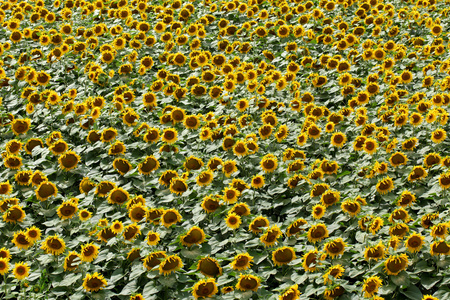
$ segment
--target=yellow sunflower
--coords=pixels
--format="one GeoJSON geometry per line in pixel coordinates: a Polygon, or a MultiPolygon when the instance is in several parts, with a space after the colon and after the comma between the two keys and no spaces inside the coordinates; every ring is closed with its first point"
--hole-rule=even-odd
{"type": "Polygon", "coordinates": [[[182,268],[183,264],[181,258],[177,255],[173,255],[166,257],[159,265],[159,273],[164,275],[165,276],[182,268]]]}
{"type": "Polygon", "coordinates": [[[192,293],[195,299],[202,298],[209,298],[213,296],[218,293],[218,289],[214,278],[207,278],[209,279],[204,279],[199,281],[194,285],[192,289],[192,293]]]}
{"type": "Polygon", "coordinates": [[[50,236],[45,239],[42,243],[41,248],[42,249],[48,254],[52,254],[56,256],[58,256],[63,253],[64,253],[65,249],[65,244],[64,240],[57,235],[53,235],[55,236],[50,236]]]}
{"type": "Polygon", "coordinates": [[[384,268],[385,272],[389,275],[398,275],[401,271],[405,270],[408,266],[409,261],[407,255],[403,253],[404,254],[396,255],[391,255],[384,263],[384,268]]]}
{"type": "Polygon", "coordinates": [[[241,273],[239,277],[238,282],[236,285],[236,289],[238,289],[245,292],[246,291],[257,291],[260,285],[261,280],[259,277],[249,274],[245,275],[241,273]]]}
{"type": "Polygon", "coordinates": [[[21,280],[22,280],[28,277],[29,275],[30,268],[27,263],[21,262],[17,263],[16,262],[13,270],[13,273],[16,279],[21,280]]]}
{"type": "Polygon", "coordinates": [[[93,274],[87,273],[83,280],[83,287],[86,291],[91,292],[96,292],[102,289],[107,285],[107,281],[104,278],[104,276],[97,272],[93,274]]]}

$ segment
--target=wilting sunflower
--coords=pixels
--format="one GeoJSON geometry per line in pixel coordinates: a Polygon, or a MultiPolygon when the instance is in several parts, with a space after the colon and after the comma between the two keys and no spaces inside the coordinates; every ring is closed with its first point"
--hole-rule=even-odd
{"type": "Polygon", "coordinates": [[[182,217],[176,209],[167,209],[166,211],[165,209],[160,219],[162,223],[165,227],[170,227],[171,225],[181,221],[182,219],[182,217]]]}
{"type": "Polygon", "coordinates": [[[93,274],[87,273],[83,281],[83,287],[86,291],[91,292],[96,292],[102,289],[107,285],[107,281],[105,280],[103,275],[102,275],[97,272],[93,274]]]}
{"type": "Polygon", "coordinates": [[[290,224],[286,230],[286,235],[289,237],[297,234],[305,230],[299,227],[303,227],[302,226],[307,224],[307,221],[301,217],[290,224]]]}
{"type": "Polygon", "coordinates": [[[342,238],[338,238],[334,240],[326,243],[324,247],[324,251],[333,258],[344,253],[345,249],[345,248],[347,245],[343,240],[342,238]]]}
{"type": "Polygon", "coordinates": [[[381,194],[384,195],[388,193],[394,189],[394,183],[392,179],[388,176],[378,182],[376,186],[377,191],[381,194]]]}
{"type": "Polygon", "coordinates": [[[302,265],[305,271],[309,272],[313,272],[317,270],[317,266],[320,264],[318,260],[320,260],[320,258],[319,253],[317,249],[313,249],[315,250],[311,250],[303,256],[303,261],[302,265]]]}
{"type": "Polygon", "coordinates": [[[241,223],[242,223],[241,216],[235,213],[228,213],[226,217],[225,216],[225,221],[227,226],[232,229],[236,229],[240,227],[241,223]]]}
{"type": "Polygon", "coordinates": [[[369,277],[364,280],[364,284],[362,290],[364,293],[364,297],[370,298],[374,296],[374,294],[378,292],[379,287],[383,286],[382,285],[382,280],[377,276],[373,276],[369,277]]]}
{"type": "Polygon", "coordinates": [[[251,267],[251,266],[253,262],[253,257],[248,254],[249,253],[242,253],[236,255],[230,265],[232,269],[240,271],[245,270],[246,270],[251,267]]]}
{"type": "Polygon", "coordinates": [[[197,226],[193,226],[186,234],[181,236],[180,238],[180,242],[185,246],[189,247],[195,244],[199,245],[205,241],[205,235],[203,229],[202,229],[197,226]]]}
{"type": "Polygon", "coordinates": [[[71,150],[67,151],[58,158],[58,161],[61,169],[67,171],[71,170],[76,168],[77,165],[80,160],[81,159],[79,155],[73,151],[69,151],[71,150]]]}
{"type": "Polygon", "coordinates": [[[367,261],[371,260],[371,259],[376,261],[384,258],[386,254],[385,251],[385,247],[380,241],[378,244],[374,246],[370,246],[366,247],[365,251],[364,256],[367,261]]]}
{"type": "Polygon", "coordinates": [[[55,185],[52,182],[46,181],[40,184],[35,191],[36,195],[39,200],[44,201],[51,197],[52,196],[56,196],[58,192],[58,190],[55,185]]]}
{"type": "Polygon", "coordinates": [[[17,263],[16,262],[13,270],[13,273],[16,279],[21,280],[22,280],[28,277],[29,275],[30,268],[27,263],[21,262],[17,263]]]}
{"type": "Polygon", "coordinates": [[[331,276],[337,279],[338,279],[344,274],[345,270],[343,266],[338,264],[339,265],[334,265],[329,267],[327,271],[323,276],[324,282],[324,284],[331,283],[331,281],[329,278],[329,276],[331,276]]]}
{"type": "Polygon", "coordinates": [[[342,211],[349,214],[352,217],[354,217],[358,215],[358,214],[361,210],[361,205],[359,201],[349,199],[342,202],[341,207],[342,211]]]}
{"type": "Polygon", "coordinates": [[[173,178],[170,183],[170,191],[175,194],[180,195],[181,195],[188,190],[188,187],[185,181],[186,180],[184,180],[180,178],[173,178]]]}
{"type": "Polygon", "coordinates": [[[3,218],[4,222],[12,223],[23,222],[24,218],[25,220],[26,215],[24,211],[21,206],[17,205],[13,205],[7,209],[3,215],[3,218]]]}
{"type": "Polygon", "coordinates": [[[437,255],[450,255],[450,244],[443,240],[439,240],[441,241],[434,241],[430,246],[430,254],[434,256],[437,255]]]}
{"type": "Polygon", "coordinates": [[[245,292],[246,291],[257,291],[260,285],[261,280],[259,277],[249,274],[245,275],[241,273],[239,277],[238,282],[236,285],[236,289],[238,289],[245,292]]]}
{"type": "Polygon", "coordinates": [[[159,265],[159,273],[164,275],[165,276],[182,268],[183,264],[181,258],[177,255],[173,255],[166,257],[159,265]]]}
{"type": "Polygon", "coordinates": [[[407,268],[409,261],[407,255],[403,253],[404,254],[396,255],[392,255],[384,262],[385,272],[389,275],[398,275],[399,273],[407,268]]]}
{"type": "Polygon", "coordinates": [[[216,259],[215,259],[208,256],[203,258],[202,258],[198,261],[197,268],[202,274],[208,277],[214,277],[221,276],[222,274],[222,269],[219,263],[216,259]]]}
{"type": "Polygon", "coordinates": [[[269,247],[275,245],[275,244],[280,236],[283,234],[277,225],[273,225],[260,237],[260,241],[266,246],[264,247],[269,247]]]}
{"type": "Polygon", "coordinates": [[[159,265],[160,265],[161,261],[167,257],[165,253],[165,251],[155,251],[157,252],[153,252],[148,255],[142,260],[143,262],[144,267],[149,271],[153,269],[155,267],[159,265]]]}
{"type": "Polygon", "coordinates": [[[71,250],[65,258],[64,263],[64,270],[67,271],[72,271],[78,268],[79,265],[81,261],[80,255],[76,252],[71,250]]]}
{"type": "Polygon", "coordinates": [[[249,231],[251,231],[255,234],[260,233],[264,230],[260,229],[263,227],[267,227],[269,226],[269,222],[267,218],[262,216],[257,216],[259,217],[255,217],[249,226],[249,231]]]}
{"type": "Polygon", "coordinates": [[[131,224],[130,224],[125,227],[123,233],[123,237],[128,241],[132,241],[138,237],[141,233],[140,228],[140,226],[135,223],[131,224]]]}
{"type": "Polygon", "coordinates": [[[298,285],[296,284],[289,287],[289,288],[280,295],[278,299],[281,300],[295,300],[299,299],[301,294],[299,290],[298,289],[298,285]]]}
{"type": "Polygon", "coordinates": [[[205,280],[204,279],[199,281],[194,285],[192,289],[192,293],[195,298],[195,299],[202,298],[208,298],[213,296],[218,293],[218,289],[214,278],[209,278],[205,280]]]}
{"type": "Polygon", "coordinates": [[[431,231],[430,235],[435,238],[439,238],[444,239],[447,237],[448,233],[449,224],[445,223],[441,223],[434,225],[431,227],[431,231]]]}
{"type": "Polygon", "coordinates": [[[313,225],[312,225],[310,229],[308,231],[308,239],[311,243],[315,243],[318,241],[320,241],[329,236],[329,234],[327,228],[325,224],[319,223],[321,224],[313,225]]]}
{"type": "Polygon", "coordinates": [[[277,249],[272,252],[272,260],[276,266],[280,266],[285,265],[296,259],[295,251],[294,248],[290,247],[282,247],[277,249]]]}
{"type": "Polygon", "coordinates": [[[132,168],[132,166],[128,160],[123,158],[116,158],[113,162],[113,166],[116,171],[123,176],[124,175],[129,172],[132,168]]]}
{"type": "Polygon", "coordinates": [[[53,235],[55,236],[50,236],[45,239],[42,243],[41,248],[42,249],[48,254],[52,254],[56,256],[58,256],[64,252],[65,250],[65,244],[64,240],[57,235],[53,235]]]}
{"type": "Polygon", "coordinates": [[[82,245],[81,250],[81,260],[85,262],[91,262],[96,258],[97,258],[99,251],[99,247],[96,245],[92,243],[87,243],[89,244],[82,245]]]}

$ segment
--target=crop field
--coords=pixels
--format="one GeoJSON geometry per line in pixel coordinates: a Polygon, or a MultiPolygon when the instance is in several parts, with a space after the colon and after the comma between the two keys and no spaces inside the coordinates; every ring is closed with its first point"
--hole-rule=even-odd
{"type": "Polygon", "coordinates": [[[178,0],[157,1],[139,0],[10,0],[0,1],[0,285],[0,299],[101,299],[124,300],[176,299],[244,299],[291,300],[301,299],[450,300],[450,194],[450,140],[447,134],[450,107],[449,0],[386,1],[380,0],[250,0],[246,1],[178,0]]]}

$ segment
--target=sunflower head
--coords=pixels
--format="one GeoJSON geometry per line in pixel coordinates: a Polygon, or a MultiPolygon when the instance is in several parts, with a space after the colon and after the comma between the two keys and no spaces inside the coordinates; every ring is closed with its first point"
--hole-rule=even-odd
{"type": "Polygon", "coordinates": [[[160,274],[164,274],[165,276],[182,268],[183,264],[181,258],[177,255],[173,255],[166,257],[159,265],[159,270],[160,274]]]}
{"type": "Polygon", "coordinates": [[[83,281],[83,287],[86,291],[91,292],[96,292],[104,288],[107,284],[107,282],[102,275],[97,272],[93,274],[87,273],[83,281]]]}

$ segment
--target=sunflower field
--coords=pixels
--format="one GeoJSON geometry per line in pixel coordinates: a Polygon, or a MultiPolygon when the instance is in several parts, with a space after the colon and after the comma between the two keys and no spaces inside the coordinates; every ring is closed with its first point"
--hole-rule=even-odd
{"type": "Polygon", "coordinates": [[[2,0],[0,6],[0,299],[9,299],[237,299],[293,300],[298,299],[389,299],[450,300],[450,195],[450,140],[447,135],[450,105],[449,0],[157,0],[2,0]]]}

